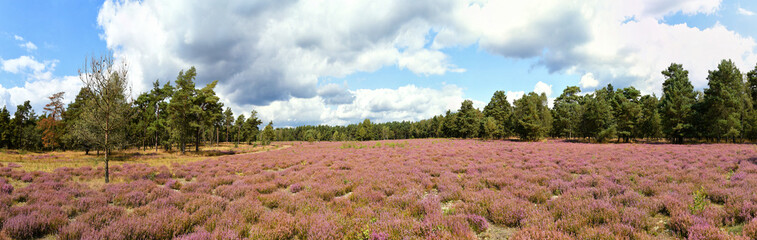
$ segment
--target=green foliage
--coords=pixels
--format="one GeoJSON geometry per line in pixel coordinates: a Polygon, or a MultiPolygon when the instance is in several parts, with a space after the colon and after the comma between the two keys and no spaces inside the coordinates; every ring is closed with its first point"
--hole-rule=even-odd
{"type": "Polygon", "coordinates": [[[179,149],[183,154],[186,150],[186,144],[191,136],[191,121],[190,116],[192,112],[192,101],[195,94],[195,87],[194,80],[196,76],[196,69],[192,67],[186,72],[180,71],[175,81],[176,85],[176,88],[168,105],[170,114],[169,117],[169,123],[172,128],[172,140],[179,142],[179,149]]]}
{"type": "Polygon", "coordinates": [[[706,194],[704,187],[699,187],[701,188],[693,192],[693,201],[689,208],[692,214],[697,214],[704,210],[708,203],[707,196],[707,192],[706,194]]]}
{"type": "Polygon", "coordinates": [[[709,137],[731,139],[734,141],[742,136],[743,128],[742,121],[746,107],[744,99],[748,99],[744,88],[743,77],[741,73],[731,60],[722,60],[715,71],[709,71],[708,82],[708,88],[704,90],[705,96],[704,100],[707,110],[705,114],[709,127],[710,125],[709,137]]]}
{"type": "Polygon", "coordinates": [[[79,75],[85,86],[91,94],[86,100],[80,116],[81,121],[77,128],[76,133],[81,135],[105,151],[105,183],[109,182],[108,157],[111,150],[117,147],[121,147],[127,143],[126,132],[132,114],[131,103],[127,100],[129,95],[128,70],[125,63],[119,66],[114,65],[112,57],[104,56],[99,59],[92,58],[89,64],[85,63],[85,69],[79,69],[79,75]]]}
{"type": "Polygon", "coordinates": [[[583,111],[583,97],[578,95],[581,91],[579,87],[573,86],[568,86],[559,97],[555,100],[553,110],[553,135],[563,137],[572,138],[577,137],[580,130],[579,125],[583,111]]]}
{"type": "Polygon", "coordinates": [[[262,135],[262,139],[261,140],[263,145],[268,145],[273,141],[275,137],[273,128],[272,121],[270,121],[268,125],[264,128],[262,135]]]}
{"type": "Polygon", "coordinates": [[[662,130],[666,137],[679,143],[682,143],[684,138],[691,135],[690,133],[693,127],[692,120],[694,114],[692,107],[695,102],[695,96],[694,89],[688,77],[688,71],[683,69],[681,64],[672,63],[667,69],[661,72],[666,77],[663,86],[663,94],[661,98],[660,109],[662,120],[662,130]]]}
{"type": "Polygon", "coordinates": [[[623,142],[629,142],[631,138],[637,135],[638,125],[642,116],[641,114],[640,93],[638,90],[632,87],[622,89],[618,89],[615,94],[614,105],[614,115],[617,126],[617,136],[625,141],[623,142]]]}
{"type": "Polygon", "coordinates": [[[497,122],[494,117],[486,117],[484,121],[482,121],[482,125],[481,129],[483,130],[483,135],[482,137],[486,139],[491,139],[496,135],[498,135],[500,130],[501,130],[497,123],[497,122]]]}
{"type": "Polygon", "coordinates": [[[584,111],[581,118],[581,131],[584,136],[592,138],[599,142],[603,142],[616,136],[616,125],[615,125],[612,113],[612,109],[608,101],[608,96],[611,91],[607,89],[612,87],[608,85],[608,88],[604,88],[596,91],[596,94],[585,96],[584,101],[584,111]]]}
{"type": "Polygon", "coordinates": [[[480,122],[483,116],[481,112],[477,109],[473,107],[473,102],[470,100],[464,100],[462,103],[457,115],[457,124],[458,136],[465,138],[473,138],[478,137],[478,133],[480,132],[480,122]]]}
{"type": "Polygon", "coordinates": [[[507,99],[504,91],[495,91],[490,101],[484,109],[483,112],[484,117],[491,117],[493,118],[498,129],[492,132],[493,135],[497,137],[506,137],[512,134],[513,129],[512,125],[512,121],[511,119],[513,110],[511,105],[507,99]]]}
{"type": "Polygon", "coordinates": [[[641,114],[639,119],[638,128],[638,132],[637,136],[641,137],[652,138],[656,138],[661,136],[661,119],[658,110],[659,100],[653,95],[644,95],[640,100],[641,114]]]}
{"type": "Polygon", "coordinates": [[[546,136],[552,128],[552,116],[547,104],[547,96],[543,93],[540,95],[532,92],[513,102],[515,106],[514,117],[516,120],[515,125],[515,132],[519,135],[521,139],[532,141],[537,141],[546,136]]]}

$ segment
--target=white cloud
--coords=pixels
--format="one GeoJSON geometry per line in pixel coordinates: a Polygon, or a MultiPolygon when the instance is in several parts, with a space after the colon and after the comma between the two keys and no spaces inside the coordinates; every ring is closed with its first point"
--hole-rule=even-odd
{"type": "Polygon", "coordinates": [[[19,46],[26,49],[28,51],[32,51],[37,49],[37,46],[33,43],[30,41],[23,44],[20,44],[19,46]]]}
{"type": "Polygon", "coordinates": [[[595,79],[593,74],[591,73],[585,73],[581,78],[579,82],[579,85],[582,90],[584,89],[588,89],[597,87],[599,85],[599,81],[595,79]]]}
{"type": "Polygon", "coordinates": [[[130,62],[135,90],[145,90],[154,78],[173,79],[180,69],[197,66],[199,83],[206,83],[216,79],[220,81],[218,93],[237,103],[263,105],[279,100],[284,101],[292,97],[311,98],[317,95],[318,78],[341,77],[358,72],[371,72],[386,66],[395,65],[419,75],[429,75],[463,71],[449,62],[448,56],[437,50],[424,47],[432,39],[426,39],[430,28],[453,4],[429,0],[407,2],[399,0],[387,1],[273,1],[256,2],[246,1],[231,1],[220,4],[211,2],[145,1],[105,1],[98,15],[98,23],[104,30],[102,37],[117,58],[130,62]]]}
{"type": "MultiPolygon", "coordinates": [[[[350,91],[355,97],[352,102],[334,106],[327,103],[323,97],[319,96],[308,98],[294,98],[284,101],[275,101],[265,106],[234,106],[235,110],[248,109],[252,108],[259,112],[261,118],[265,121],[273,121],[276,126],[295,126],[305,124],[323,124],[342,125],[359,122],[366,118],[376,122],[382,122],[426,119],[443,113],[447,110],[457,111],[463,99],[463,92],[459,87],[452,85],[446,85],[440,89],[422,88],[411,84],[394,89],[362,89],[350,91]]],[[[474,101],[474,106],[481,107],[484,103],[474,101]]]]}
{"type": "Polygon", "coordinates": [[[16,35],[14,35],[14,39],[18,41],[22,41],[25,39],[23,37],[16,35]]]}
{"type": "Polygon", "coordinates": [[[720,9],[721,0],[704,0],[684,1],[680,0],[658,1],[653,0],[635,1],[548,1],[491,1],[465,5],[454,9],[452,23],[440,30],[433,43],[434,48],[442,49],[453,46],[467,46],[478,42],[480,48],[488,52],[510,58],[538,59],[537,65],[546,67],[550,72],[579,73],[593,72],[594,79],[613,83],[619,86],[633,85],[646,93],[659,92],[663,80],[660,71],[673,62],[683,63],[690,71],[695,87],[704,88],[707,70],[713,69],[721,59],[733,59],[739,67],[748,67],[757,61],[754,39],[740,35],[719,24],[703,29],[681,25],[669,25],[662,21],[662,17],[677,13],[689,14],[713,14],[720,9]]]}
{"type": "Polygon", "coordinates": [[[22,86],[8,87],[0,86],[0,106],[6,106],[10,112],[15,112],[16,106],[22,104],[28,100],[37,114],[42,114],[44,105],[50,102],[46,99],[53,94],[59,92],[65,92],[64,97],[64,102],[68,103],[74,100],[82,86],[80,79],[76,76],[66,76],[66,77],[38,80],[26,81],[22,86]]]}
{"type": "Polygon", "coordinates": [[[37,114],[42,114],[44,105],[48,103],[48,97],[57,92],[65,92],[64,96],[65,102],[69,102],[73,100],[80,89],[82,85],[78,76],[73,76],[55,77],[52,72],[56,66],[57,60],[46,60],[41,62],[30,56],[21,56],[17,58],[7,60],[0,58],[0,65],[2,70],[15,75],[18,81],[23,83],[13,87],[0,85],[0,106],[6,106],[10,112],[14,112],[17,106],[28,100],[37,114]]]}
{"type": "Polygon", "coordinates": [[[535,84],[533,92],[540,94],[543,93],[547,96],[551,96],[552,94],[552,86],[540,81],[539,81],[535,84]]]}
{"type": "Polygon", "coordinates": [[[511,104],[516,100],[521,98],[525,93],[524,91],[507,91],[506,94],[506,96],[508,100],[511,104]]]}
{"type": "MultiPolygon", "coordinates": [[[[721,59],[733,59],[742,70],[757,62],[754,39],[739,34],[719,24],[704,28],[667,24],[662,18],[679,13],[690,15],[718,13],[722,0],[642,0],[638,1],[566,0],[520,1],[511,0],[471,1],[437,0],[403,1],[399,0],[381,1],[324,0],[304,1],[231,1],[220,4],[214,2],[128,1],[105,1],[98,16],[98,23],[104,31],[102,37],[117,58],[130,62],[135,92],[145,90],[155,78],[173,80],[180,69],[197,66],[199,85],[219,79],[218,94],[230,106],[261,106],[261,113],[282,122],[336,123],[373,116],[379,119],[397,119],[403,112],[387,108],[387,117],[358,107],[401,106],[402,98],[373,99],[366,106],[366,95],[381,93],[390,95],[403,89],[350,90],[345,86],[323,84],[321,78],[341,77],[360,72],[372,72],[387,66],[395,66],[421,76],[466,71],[455,65],[445,50],[474,45],[486,52],[508,58],[532,59],[553,73],[583,74],[579,83],[583,89],[611,83],[619,87],[634,85],[645,93],[659,92],[663,78],[659,72],[673,62],[684,64],[696,88],[705,87],[707,71],[714,68],[721,59]],[[283,109],[273,113],[274,106],[283,109]]],[[[539,81],[533,90],[552,94],[552,86],[539,81]]],[[[510,101],[521,97],[523,92],[507,92],[510,101]]],[[[457,109],[464,94],[455,94],[460,96],[449,109],[457,109]]]]}
{"type": "Polygon", "coordinates": [[[748,16],[752,16],[756,14],[755,13],[749,10],[739,7],[738,9],[738,13],[742,15],[748,16]]]}
{"type": "Polygon", "coordinates": [[[0,59],[0,63],[2,63],[3,70],[12,73],[16,74],[26,70],[30,70],[36,72],[40,72],[45,70],[46,65],[35,60],[34,57],[26,56],[22,56],[14,59],[4,60],[0,59]]]}
{"type": "Polygon", "coordinates": [[[5,60],[0,57],[0,65],[4,71],[14,74],[21,74],[30,80],[48,80],[52,78],[52,73],[58,61],[57,60],[38,62],[34,57],[28,56],[21,56],[17,58],[5,60]]]}

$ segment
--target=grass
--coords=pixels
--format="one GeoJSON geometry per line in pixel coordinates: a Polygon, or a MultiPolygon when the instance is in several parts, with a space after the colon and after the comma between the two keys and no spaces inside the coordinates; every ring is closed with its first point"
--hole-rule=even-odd
{"type": "MultiPolygon", "coordinates": [[[[114,151],[109,162],[110,166],[126,164],[144,163],[153,166],[165,166],[170,167],[175,164],[181,164],[219,157],[219,156],[259,152],[288,147],[282,143],[276,143],[266,146],[241,144],[237,148],[231,143],[223,143],[217,146],[205,146],[201,147],[199,152],[190,151],[183,154],[177,151],[166,151],[161,149],[157,151],[150,149],[146,150],[130,149],[118,151],[114,151]]],[[[96,151],[90,151],[88,155],[83,151],[28,152],[12,150],[2,150],[0,153],[0,162],[4,165],[11,163],[20,164],[22,170],[29,172],[36,171],[51,172],[58,168],[65,167],[73,168],[86,167],[100,167],[104,166],[104,156],[101,152],[98,156],[96,151]]]]}

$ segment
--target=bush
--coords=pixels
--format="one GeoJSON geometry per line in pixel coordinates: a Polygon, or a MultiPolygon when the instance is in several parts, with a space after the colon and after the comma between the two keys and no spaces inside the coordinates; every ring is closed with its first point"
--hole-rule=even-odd
{"type": "Polygon", "coordinates": [[[744,225],[742,232],[743,235],[751,239],[757,239],[757,218],[749,222],[748,224],[744,225]]]}
{"type": "Polygon", "coordinates": [[[474,232],[479,233],[486,231],[488,229],[489,225],[486,219],[485,218],[478,215],[473,214],[469,214],[465,216],[470,226],[474,231],[474,232]]]}
{"type": "Polygon", "coordinates": [[[510,240],[534,240],[539,239],[562,240],[570,240],[574,239],[571,236],[558,231],[550,230],[546,230],[535,228],[525,228],[515,233],[510,240]]]}
{"type": "Polygon", "coordinates": [[[61,212],[36,212],[36,211],[30,214],[24,214],[13,216],[5,221],[4,226],[5,231],[11,238],[18,239],[30,239],[37,238],[54,233],[62,226],[66,224],[68,220],[66,215],[61,212]]]}

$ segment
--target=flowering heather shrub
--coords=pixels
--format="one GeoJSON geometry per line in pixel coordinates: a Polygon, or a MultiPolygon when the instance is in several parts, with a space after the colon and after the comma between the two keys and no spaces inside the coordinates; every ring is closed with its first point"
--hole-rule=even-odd
{"type": "Polygon", "coordinates": [[[743,235],[751,239],[757,239],[757,219],[754,219],[749,222],[750,223],[745,224],[742,230],[743,235]]]}
{"type": "Polygon", "coordinates": [[[12,238],[17,239],[29,239],[41,237],[48,234],[56,232],[61,226],[65,225],[68,219],[62,210],[53,206],[36,204],[34,205],[27,205],[22,208],[12,209],[17,213],[13,216],[5,220],[3,224],[4,231],[12,238]]]}
{"type": "Polygon", "coordinates": [[[372,240],[388,240],[390,235],[382,232],[374,232],[370,234],[369,239],[372,240]]]}
{"type": "Polygon", "coordinates": [[[688,240],[708,240],[729,239],[727,234],[726,234],[716,227],[714,227],[706,223],[698,223],[689,228],[688,232],[688,240]]]}
{"type": "Polygon", "coordinates": [[[60,168],[50,172],[27,172],[12,164],[0,168],[0,235],[25,238],[54,234],[63,239],[222,239],[245,238],[255,239],[330,238],[371,239],[476,239],[475,233],[494,228],[512,228],[514,239],[655,239],[669,231],[681,238],[738,238],[725,230],[743,225],[743,235],[754,239],[757,211],[757,166],[752,159],[757,157],[757,149],[749,145],[713,145],[577,144],[558,141],[535,143],[496,141],[422,139],[407,141],[404,147],[391,147],[383,142],[365,143],[366,148],[341,148],[341,143],[322,142],[311,144],[288,143],[292,148],[247,155],[233,155],[166,167],[154,167],[143,164],[126,164],[110,168],[114,184],[89,184],[102,181],[102,168],[60,168]],[[696,190],[700,190],[699,205],[695,204],[696,190]]]}
{"type": "Polygon", "coordinates": [[[178,181],[173,179],[169,179],[171,180],[167,180],[164,185],[169,188],[171,189],[178,190],[180,189],[182,185],[181,182],[178,181]]]}
{"type": "Polygon", "coordinates": [[[534,228],[526,228],[517,232],[509,239],[514,240],[530,240],[543,239],[564,240],[570,240],[574,239],[571,236],[558,231],[550,230],[545,230],[534,228]]]}
{"type": "Polygon", "coordinates": [[[297,193],[303,190],[304,189],[302,185],[298,183],[296,183],[290,186],[290,192],[295,193],[297,193]]]}
{"type": "Polygon", "coordinates": [[[579,235],[578,234],[578,239],[589,240],[610,240],[617,239],[618,237],[614,235],[612,231],[609,228],[605,227],[601,227],[597,228],[589,228],[583,229],[579,235]]]}
{"type": "Polygon", "coordinates": [[[0,194],[11,194],[13,192],[14,188],[11,184],[5,183],[1,183],[0,186],[0,194]]]}
{"type": "Polygon", "coordinates": [[[124,215],[125,215],[125,210],[122,208],[108,206],[100,208],[91,210],[77,218],[77,222],[85,223],[92,228],[99,230],[109,225],[110,221],[117,219],[124,215]]]}
{"type": "Polygon", "coordinates": [[[694,220],[692,216],[686,212],[675,212],[672,213],[667,227],[673,232],[678,234],[678,235],[683,237],[688,236],[689,232],[689,228],[694,224],[694,220]]]}
{"type": "Polygon", "coordinates": [[[478,215],[470,214],[469,214],[465,216],[467,220],[472,229],[477,233],[480,233],[485,231],[489,228],[489,224],[486,219],[478,215]]]}

